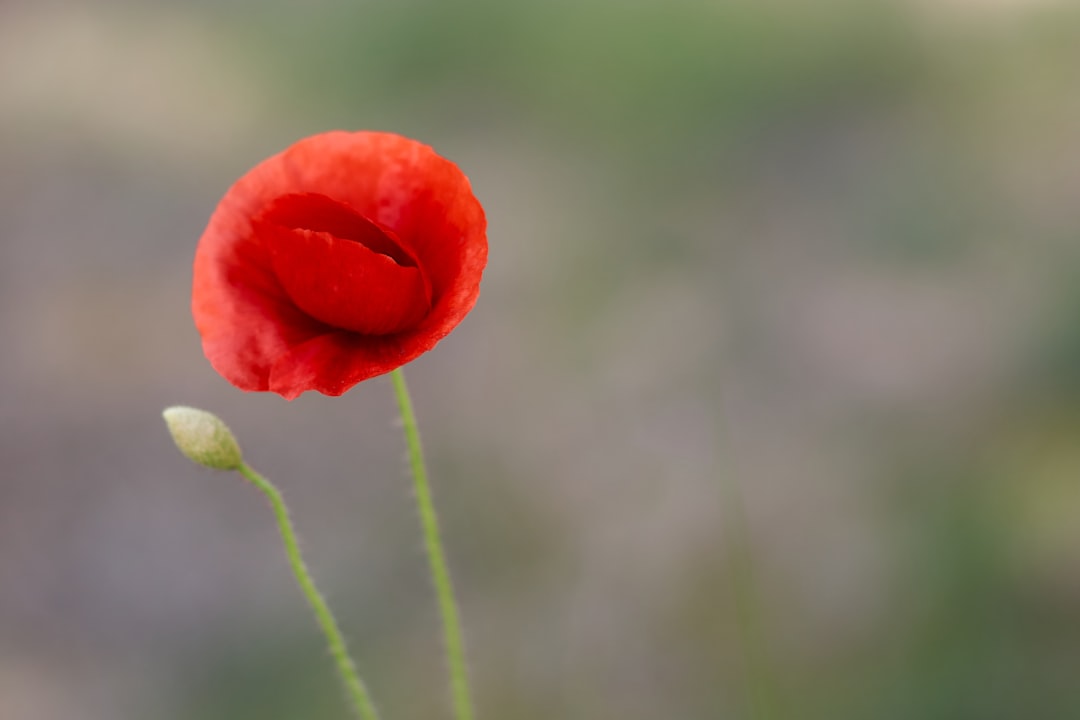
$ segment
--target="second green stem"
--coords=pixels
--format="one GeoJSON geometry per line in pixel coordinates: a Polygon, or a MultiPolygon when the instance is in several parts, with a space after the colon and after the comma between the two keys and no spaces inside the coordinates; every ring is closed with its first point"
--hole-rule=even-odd
{"type": "Polygon", "coordinates": [[[342,634],[332,613],[315,584],[299,550],[299,544],[285,503],[279,490],[269,481],[245,463],[237,469],[243,476],[265,494],[270,503],[278,523],[290,566],[301,589],[307,599],[328,642],[329,648],[356,714],[362,720],[378,720],[378,714],[348,652],[342,634]]]}

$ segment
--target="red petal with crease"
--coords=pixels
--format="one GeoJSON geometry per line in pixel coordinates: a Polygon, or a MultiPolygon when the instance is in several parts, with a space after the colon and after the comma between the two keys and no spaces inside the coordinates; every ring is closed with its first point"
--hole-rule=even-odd
{"type": "Polygon", "coordinates": [[[291,400],[308,390],[339,396],[364,379],[389,372],[431,349],[462,320],[475,303],[487,255],[486,218],[463,172],[424,144],[390,133],[333,131],[308,138],[257,165],[230,188],[214,213],[195,253],[192,308],[205,353],[216,371],[243,390],[275,392],[291,400]]]}

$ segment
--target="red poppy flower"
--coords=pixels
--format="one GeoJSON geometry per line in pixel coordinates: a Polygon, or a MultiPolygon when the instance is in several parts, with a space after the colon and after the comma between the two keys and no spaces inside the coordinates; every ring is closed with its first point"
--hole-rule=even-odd
{"type": "Polygon", "coordinates": [[[229,189],[209,221],[195,255],[192,309],[205,354],[215,369],[234,385],[248,391],[273,391],[291,400],[308,390],[339,396],[364,379],[389,372],[433,348],[474,306],[487,256],[486,219],[460,168],[419,142],[390,133],[334,131],[307,138],[257,165],[229,189]]]}

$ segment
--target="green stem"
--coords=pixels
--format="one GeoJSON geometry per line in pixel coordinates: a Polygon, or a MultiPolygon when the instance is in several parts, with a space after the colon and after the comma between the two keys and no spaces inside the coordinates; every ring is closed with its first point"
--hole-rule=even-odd
{"type": "Polygon", "coordinates": [[[459,720],[473,720],[475,716],[470,694],[461,621],[441,540],[437,516],[427,476],[417,424],[403,372],[396,368],[391,374],[408,448],[416,498],[432,580],[435,588],[443,626],[445,647],[447,655],[455,716],[459,720]]]}
{"type": "Polygon", "coordinates": [[[322,629],[341,678],[358,717],[362,720],[378,720],[378,714],[347,650],[342,634],[328,606],[316,586],[300,552],[296,534],[283,498],[279,490],[269,481],[243,462],[237,470],[267,496],[276,517],[290,566],[322,629]]]}

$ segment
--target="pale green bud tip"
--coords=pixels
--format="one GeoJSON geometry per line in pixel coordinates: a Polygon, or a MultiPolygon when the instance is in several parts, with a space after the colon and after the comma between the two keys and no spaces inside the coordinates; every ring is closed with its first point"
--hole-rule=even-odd
{"type": "Polygon", "coordinates": [[[216,416],[206,411],[184,406],[175,406],[164,409],[163,416],[174,441],[182,453],[194,462],[211,468],[223,470],[238,470],[242,464],[242,454],[235,437],[226,425],[216,416]]]}

